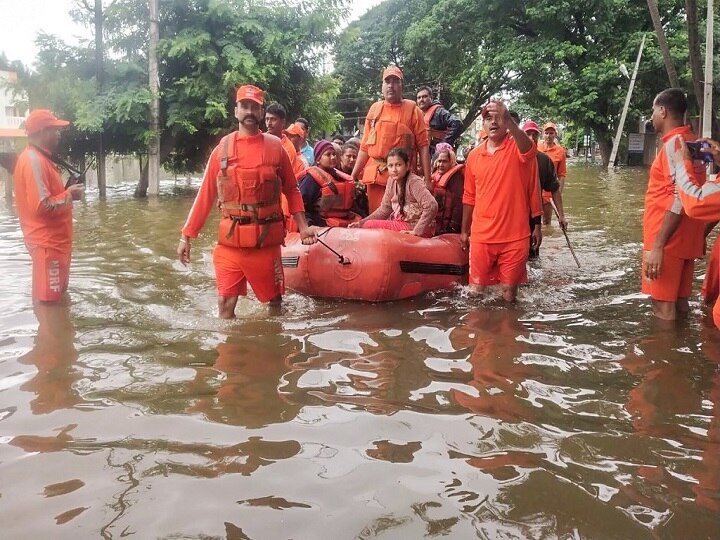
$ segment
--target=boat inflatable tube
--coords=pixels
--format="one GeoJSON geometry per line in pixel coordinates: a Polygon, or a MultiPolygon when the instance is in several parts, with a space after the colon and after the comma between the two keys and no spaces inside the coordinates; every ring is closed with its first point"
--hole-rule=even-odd
{"type": "Polygon", "coordinates": [[[454,289],[458,284],[467,284],[469,264],[467,252],[462,251],[458,234],[448,234],[427,238],[380,229],[340,228],[323,229],[318,235],[319,242],[309,246],[301,244],[299,233],[288,233],[281,253],[286,285],[290,289],[310,297],[359,300],[378,302],[406,299],[432,291],[454,289]]]}

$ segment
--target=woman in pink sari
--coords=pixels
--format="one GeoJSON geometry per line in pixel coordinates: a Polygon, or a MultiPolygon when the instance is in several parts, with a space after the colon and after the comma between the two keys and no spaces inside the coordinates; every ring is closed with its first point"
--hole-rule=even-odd
{"type": "Polygon", "coordinates": [[[410,159],[407,151],[401,148],[393,148],[388,154],[386,163],[388,170],[389,176],[382,202],[378,208],[367,217],[355,223],[350,224],[349,227],[371,228],[379,228],[426,237],[431,237],[434,232],[436,215],[438,208],[437,202],[425,184],[424,179],[412,173],[409,166],[410,159]]]}

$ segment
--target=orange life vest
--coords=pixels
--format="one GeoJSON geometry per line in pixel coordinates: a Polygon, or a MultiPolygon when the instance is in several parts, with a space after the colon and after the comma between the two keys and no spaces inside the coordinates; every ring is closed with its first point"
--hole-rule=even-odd
{"type": "Polygon", "coordinates": [[[462,204],[462,200],[455,200],[452,193],[447,190],[447,186],[453,177],[464,169],[464,164],[458,164],[442,175],[437,174],[433,175],[432,181],[433,193],[438,204],[438,211],[436,217],[436,234],[445,232],[449,230],[451,224],[453,209],[457,204],[462,204]]]}
{"type": "Polygon", "coordinates": [[[448,133],[447,129],[443,130],[433,129],[430,127],[430,123],[434,115],[438,108],[440,108],[440,104],[437,103],[430,106],[424,114],[424,121],[427,127],[429,142],[441,142],[446,137],[448,133]]]}
{"type": "Polygon", "coordinates": [[[340,181],[334,178],[331,174],[319,167],[313,166],[305,170],[321,188],[321,194],[318,202],[319,214],[326,222],[331,221],[333,226],[344,226],[357,220],[358,216],[352,212],[355,199],[355,183],[350,176],[337,169],[333,170],[340,181]]]}
{"type": "Polygon", "coordinates": [[[370,108],[367,116],[370,121],[370,131],[366,142],[369,159],[363,171],[362,184],[373,184],[386,185],[388,176],[386,161],[387,155],[392,148],[399,147],[405,149],[410,157],[410,168],[414,171],[417,150],[415,140],[415,135],[410,127],[413,121],[413,115],[417,106],[413,101],[404,99],[401,101],[400,122],[395,122],[380,118],[385,102],[381,101],[374,103],[370,108]]]}
{"type": "Polygon", "coordinates": [[[257,248],[282,244],[285,236],[285,220],[281,206],[282,181],[279,171],[283,149],[279,138],[263,133],[264,142],[261,165],[250,169],[239,168],[236,159],[235,132],[223,137],[220,159],[220,171],[217,178],[218,192],[218,202],[222,217],[220,222],[218,239],[219,243],[230,247],[249,248],[257,248]]]}

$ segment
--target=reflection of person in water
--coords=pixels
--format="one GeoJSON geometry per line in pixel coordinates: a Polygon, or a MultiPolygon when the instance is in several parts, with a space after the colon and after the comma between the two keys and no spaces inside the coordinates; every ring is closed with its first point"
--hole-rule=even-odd
{"type": "Polygon", "coordinates": [[[703,351],[709,362],[714,367],[712,376],[708,377],[711,385],[705,398],[713,403],[712,410],[705,412],[711,415],[705,440],[700,445],[701,449],[700,462],[694,462],[697,466],[690,472],[699,481],[692,488],[696,495],[696,504],[720,515],[720,359],[720,339],[715,328],[703,329],[703,351]]]}
{"type": "Polygon", "coordinates": [[[255,428],[270,424],[292,421],[302,405],[292,405],[280,398],[278,389],[286,372],[285,358],[293,352],[297,345],[290,337],[282,334],[281,324],[265,321],[251,321],[243,325],[237,334],[231,334],[225,342],[218,345],[217,350],[218,356],[212,370],[199,370],[195,384],[210,387],[196,390],[200,397],[192,408],[202,412],[212,421],[255,428]],[[214,391],[217,378],[220,378],[219,388],[214,391]]]}
{"type": "Polygon", "coordinates": [[[69,408],[82,401],[72,387],[73,383],[79,378],[79,374],[73,370],[73,363],[79,356],[74,347],[74,328],[70,318],[70,309],[66,302],[54,304],[35,302],[33,309],[38,322],[38,328],[33,349],[18,359],[20,363],[35,365],[38,371],[34,377],[20,387],[25,391],[33,392],[38,396],[30,402],[33,414],[45,414],[61,408],[69,408]]]}
{"type": "MultiPolygon", "coordinates": [[[[677,351],[678,336],[666,331],[661,331],[633,347],[622,362],[623,368],[640,379],[629,392],[625,408],[631,416],[632,425],[637,434],[645,438],[644,447],[654,446],[653,441],[674,441],[681,444],[686,453],[702,452],[702,464],[695,466],[695,460],[675,460],[657,459],[637,466],[635,473],[637,481],[622,488],[624,494],[647,505],[654,503],[647,495],[650,486],[657,486],[678,500],[690,498],[693,491],[696,495],[696,505],[720,511],[720,472],[718,413],[720,394],[719,387],[720,379],[715,372],[720,359],[718,344],[707,338],[701,347],[711,364],[702,361],[700,355],[692,357],[693,362],[689,363],[687,353],[677,351]],[[687,423],[694,423],[690,418],[707,412],[703,410],[703,401],[708,399],[714,402],[713,418],[705,437],[689,429],[687,423]],[[697,483],[683,481],[674,473],[679,470],[697,478],[697,483]],[[641,349],[642,354],[634,353],[635,348],[641,349]],[[706,372],[715,376],[704,376],[706,372]]],[[[664,508],[664,503],[657,502],[659,508],[664,508]]],[[[675,445],[666,447],[674,452],[675,445]]]]}
{"type": "Polygon", "coordinates": [[[472,380],[468,383],[478,390],[479,395],[475,397],[461,391],[454,391],[453,395],[457,403],[471,411],[502,420],[513,421],[530,421],[533,416],[532,406],[526,401],[527,391],[523,388],[522,383],[536,374],[535,369],[519,361],[521,354],[526,350],[526,346],[516,338],[520,335],[528,333],[517,320],[517,315],[511,312],[480,310],[469,313],[465,326],[456,328],[451,337],[454,348],[474,347],[469,360],[472,366],[472,380]]]}
{"type": "MultiPolygon", "coordinates": [[[[454,349],[474,347],[468,361],[472,366],[472,380],[467,383],[478,391],[476,396],[460,390],[452,390],[452,396],[456,403],[472,412],[494,420],[512,423],[532,422],[536,416],[533,407],[527,399],[528,393],[523,384],[526,380],[537,378],[538,374],[536,369],[521,362],[520,358],[527,346],[516,338],[527,334],[527,330],[517,321],[517,314],[506,310],[491,311],[481,309],[469,313],[465,326],[455,328],[450,336],[454,349]]],[[[468,459],[467,463],[496,477],[505,479],[518,473],[517,468],[537,467],[544,456],[535,449],[508,448],[500,452],[489,452],[468,459]]]]}

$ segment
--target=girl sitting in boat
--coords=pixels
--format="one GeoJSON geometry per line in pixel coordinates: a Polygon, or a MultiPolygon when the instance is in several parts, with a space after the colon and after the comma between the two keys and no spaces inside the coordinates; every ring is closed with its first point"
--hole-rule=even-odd
{"type": "Polygon", "coordinates": [[[355,223],[351,223],[348,227],[373,228],[387,229],[418,236],[429,237],[433,236],[435,225],[435,219],[438,209],[438,204],[431,192],[427,189],[424,179],[412,173],[409,166],[410,160],[408,152],[401,148],[393,148],[388,154],[386,163],[389,175],[383,198],[379,207],[368,216],[355,223]]]}

